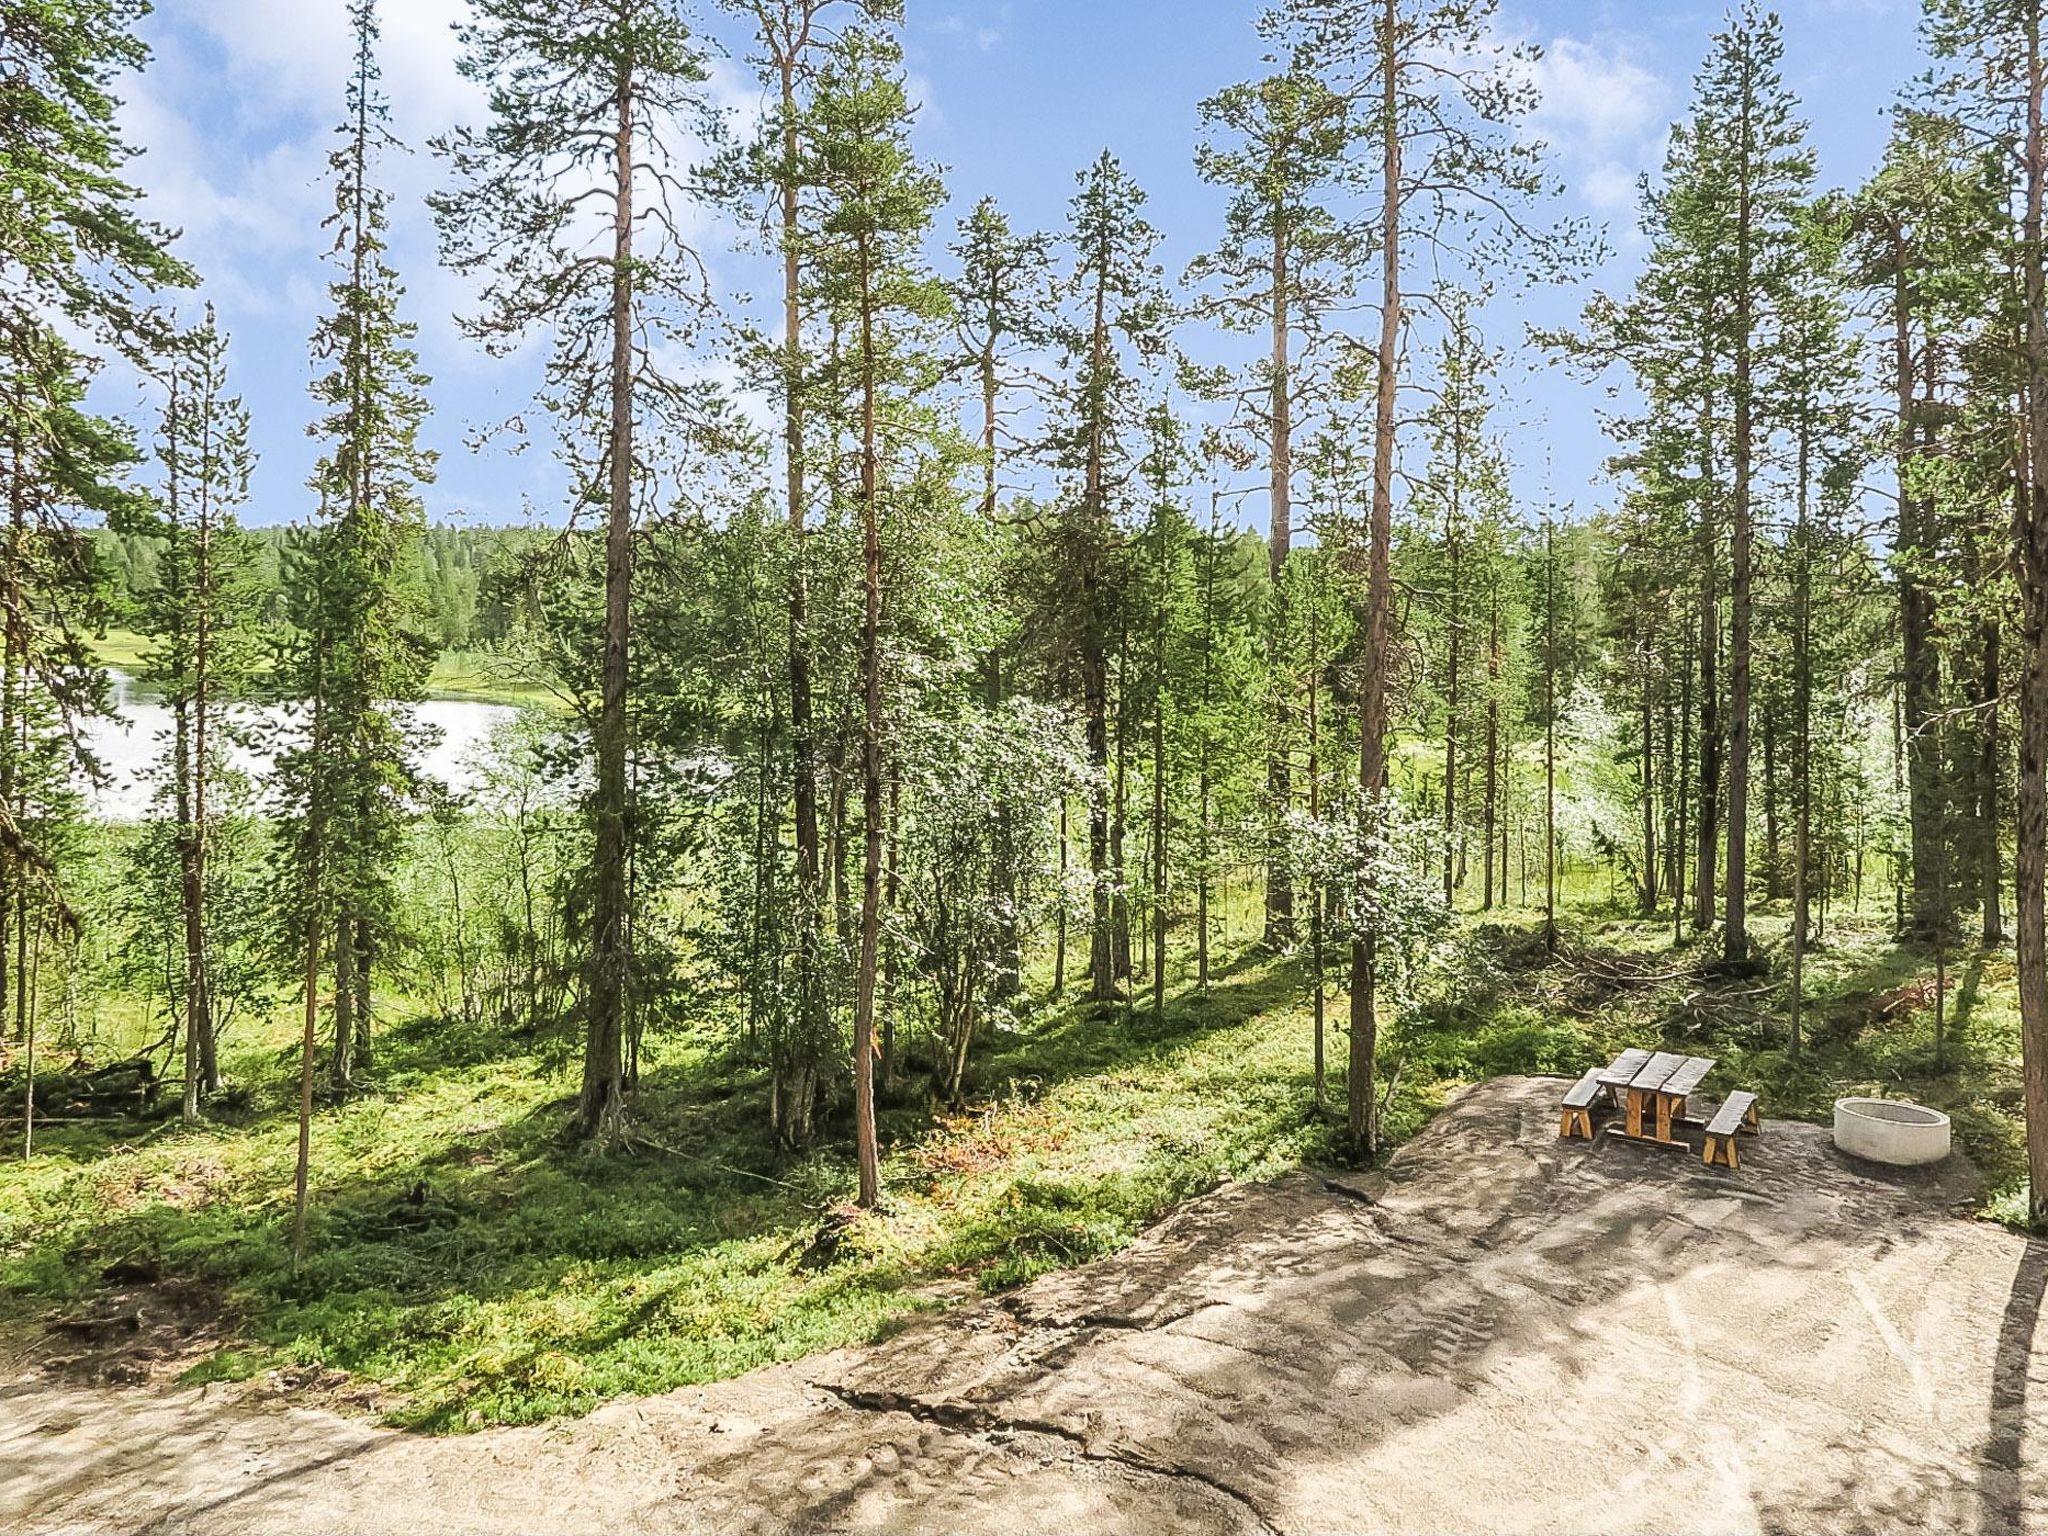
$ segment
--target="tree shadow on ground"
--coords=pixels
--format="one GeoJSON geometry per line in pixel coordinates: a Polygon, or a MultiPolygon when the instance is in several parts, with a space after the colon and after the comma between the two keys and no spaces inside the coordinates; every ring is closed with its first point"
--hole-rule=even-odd
{"type": "Polygon", "coordinates": [[[2020,1253],[2003,1316],[1991,1370],[1987,1432],[1979,1458],[1991,1474],[1979,1477],[1979,1536],[2006,1536],[2026,1530],[2024,1440],[2029,1418],[2029,1384],[2033,1361],[2033,1346],[2048,1289],[2048,1242],[2028,1241],[2020,1253]]]}

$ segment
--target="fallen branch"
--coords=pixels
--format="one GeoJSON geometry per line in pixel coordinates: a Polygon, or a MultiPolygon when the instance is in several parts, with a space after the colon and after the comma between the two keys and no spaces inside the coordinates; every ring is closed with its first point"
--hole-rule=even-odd
{"type": "Polygon", "coordinates": [[[622,1134],[621,1144],[629,1148],[641,1147],[701,1169],[708,1169],[737,1177],[751,1179],[795,1193],[803,1193],[798,1187],[783,1180],[712,1160],[694,1157],[638,1131],[629,1131],[622,1134]]]}

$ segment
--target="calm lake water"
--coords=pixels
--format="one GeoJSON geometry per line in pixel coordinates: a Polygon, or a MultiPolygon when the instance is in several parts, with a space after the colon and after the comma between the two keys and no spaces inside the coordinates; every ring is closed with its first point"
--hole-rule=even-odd
{"type": "MultiPolygon", "coordinates": [[[[153,774],[171,729],[171,713],[163,703],[138,690],[130,678],[115,673],[117,709],[113,717],[95,722],[87,732],[95,751],[112,776],[109,784],[89,794],[94,814],[109,820],[136,820],[150,813],[156,790],[153,774]]],[[[436,741],[423,757],[425,771],[459,791],[475,787],[477,751],[496,730],[519,713],[513,706],[465,701],[429,700],[412,707],[416,720],[436,733],[436,741]]],[[[277,706],[237,706],[225,713],[242,735],[260,742],[270,737],[285,714],[277,706]]],[[[270,768],[270,750],[239,743],[230,749],[229,758],[256,783],[260,793],[270,768]]]]}

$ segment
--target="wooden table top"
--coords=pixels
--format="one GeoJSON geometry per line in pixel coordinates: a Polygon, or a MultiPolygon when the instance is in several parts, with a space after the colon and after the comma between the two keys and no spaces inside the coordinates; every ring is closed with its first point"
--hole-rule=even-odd
{"type": "Polygon", "coordinates": [[[1652,1052],[1641,1048],[1631,1048],[1621,1052],[1608,1067],[1599,1074],[1598,1081],[1604,1086],[1625,1087],[1651,1058],[1652,1052]]]}

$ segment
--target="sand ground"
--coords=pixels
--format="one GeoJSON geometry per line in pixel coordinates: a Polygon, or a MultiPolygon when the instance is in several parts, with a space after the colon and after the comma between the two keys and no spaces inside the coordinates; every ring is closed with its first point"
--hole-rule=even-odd
{"type": "Polygon", "coordinates": [[[1927,1175],[1881,1174],[1842,1159],[1821,1128],[1769,1121],[1736,1175],[1704,1168],[1696,1155],[1555,1140],[1557,1081],[1511,1078],[1476,1088],[1374,1175],[1232,1186],[1189,1205],[1118,1257],[919,1322],[887,1341],[656,1398],[614,1403],[579,1421],[435,1440],[222,1387],[170,1391],[81,1386],[40,1371],[0,1382],[0,1531],[11,1533],[439,1533],[898,1532],[1932,1532],[2048,1534],[2048,1246],[1957,1215],[1975,1176],[1959,1159],[1927,1175]]]}

